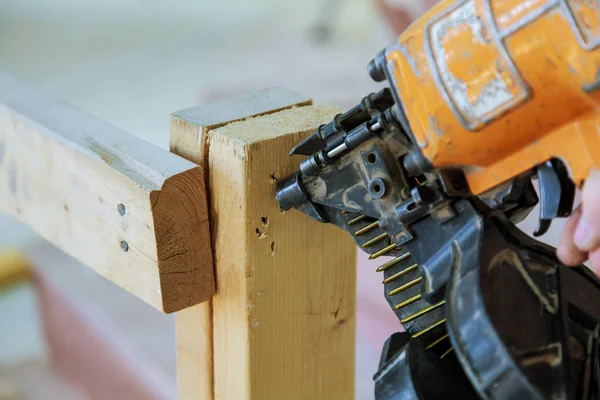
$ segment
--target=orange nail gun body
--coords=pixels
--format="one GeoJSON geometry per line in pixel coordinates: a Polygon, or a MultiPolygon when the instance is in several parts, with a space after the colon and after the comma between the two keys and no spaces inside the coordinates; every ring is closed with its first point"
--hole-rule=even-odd
{"type": "Polygon", "coordinates": [[[600,0],[445,0],[430,10],[403,33],[397,42],[382,51],[369,63],[368,72],[375,81],[387,81],[389,87],[365,97],[357,106],[339,115],[293,148],[290,154],[306,156],[297,173],[279,182],[276,197],[283,210],[295,208],[318,221],[333,224],[349,232],[357,244],[373,258],[392,257],[376,270],[384,274],[385,297],[407,332],[395,334],[385,344],[375,382],[377,400],[408,399],[600,399],[600,281],[583,266],[566,269],[556,258],[553,249],[521,233],[515,226],[539,203],[541,223],[534,236],[545,234],[553,218],[570,216],[576,186],[581,186],[592,168],[600,168],[600,0]],[[539,196],[531,180],[539,180],[539,196]]]}
{"type": "Polygon", "coordinates": [[[600,147],[599,123],[600,83],[600,10],[596,0],[511,0],[497,1],[475,0],[463,2],[443,1],[414,23],[386,53],[386,65],[393,77],[395,89],[402,100],[414,139],[433,167],[467,166],[467,180],[474,195],[482,193],[553,157],[560,157],[570,168],[575,182],[580,183],[588,174],[591,166],[600,167],[600,152],[589,151],[600,147]]]}

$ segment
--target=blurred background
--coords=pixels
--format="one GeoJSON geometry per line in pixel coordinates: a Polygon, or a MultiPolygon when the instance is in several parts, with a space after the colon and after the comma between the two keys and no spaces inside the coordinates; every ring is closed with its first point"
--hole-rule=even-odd
{"type": "MultiPolygon", "coordinates": [[[[167,149],[169,116],[173,111],[268,87],[279,86],[311,96],[318,103],[327,103],[347,108],[378,87],[366,74],[366,63],[391,40],[436,0],[304,0],[300,1],[268,0],[119,0],[37,0],[0,0],[0,69],[153,144],[167,149]]],[[[0,213],[0,253],[9,249],[21,249],[35,264],[39,294],[27,283],[0,288],[0,399],[87,399],[86,388],[102,385],[102,373],[83,385],[76,382],[86,371],[61,370],[59,374],[52,364],[61,363],[66,344],[92,356],[108,347],[119,351],[98,358],[97,372],[102,370],[107,357],[119,366],[103,373],[123,374],[123,380],[129,379],[124,371],[130,366],[152,387],[130,393],[122,398],[150,398],[147,389],[158,399],[176,399],[174,330],[172,316],[162,315],[46,244],[19,223],[0,213]],[[83,346],[78,337],[52,336],[57,324],[71,324],[74,332],[88,332],[96,346],[83,346]]],[[[373,399],[372,375],[376,370],[381,346],[388,335],[400,328],[383,297],[383,289],[374,266],[360,253],[358,287],[357,399],[373,399]]],[[[523,225],[527,233],[534,230],[536,211],[523,225]]],[[[556,224],[546,239],[555,243],[561,224],[556,224]]]]}

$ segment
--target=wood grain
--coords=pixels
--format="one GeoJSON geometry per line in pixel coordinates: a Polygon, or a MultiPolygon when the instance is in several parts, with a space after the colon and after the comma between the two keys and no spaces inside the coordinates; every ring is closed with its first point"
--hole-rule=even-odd
{"type": "MultiPolygon", "coordinates": [[[[311,104],[311,99],[293,92],[277,88],[273,88],[198,107],[191,108],[174,113],[171,117],[170,146],[172,152],[204,167],[206,184],[208,187],[208,136],[211,131],[235,121],[266,114],[290,107],[311,104]]],[[[210,400],[214,398],[212,301],[208,301],[176,314],[177,371],[178,389],[178,397],[182,399],[197,399],[210,400]]],[[[216,214],[212,216],[216,221],[216,214]]]]}
{"type": "Polygon", "coordinates": [[[213,335],[212,318],[212,300],[178,312],[175,317],[176,341],[177,383],[178,399],[190,400],[188,399],[209,400],[214,399],[213,335]]]}
{"type": "Polygon", "coordinates": [[[218,291],[213,300],[215,390],[216,398],[229,399],[354,399],[355,302],[356,254],[350,238],[332,226],[315,222],[296,211],[282,213],[274,198],[275,182],[297,169],[299,160],[288,157],[289,149],[321,124],[331,120],[340,109],[324,106],[306,106],[230,124],[213,131],[209,138],[209,161],[211,212],[217,216],[213,232],[217,273],[218,291]]]}
{"type": "Polygon", "coordinates": [[[288,157],[289,149],[321,124],[329,121],[339,110],[333,107],[304,105],[206,129],[200,119],[190,124],[178,117],[172,134],[192,136],[171,141],[172,149],[201,164],[208,163],[209,203],[218,291],[210,305],[202,304],[176,315],[178,350],[178,374],[179,394],[181,399],[354,399],[355,293],[356,264],[354,247],[349,237],[330,226],[317,223],[295,211],[282,214],[274,198],[276,180],[294,171],[300,160],[288,157]],[[211,341],[202,335],[210,322],[211,341]],[[211,365],[214,370],[211,381],[205,378],[211,365]],[[206,386],[214,382],[212,393],[206,386]]]}
{"type": "Polygon", "coordinates": [[[0,209],[14,216],[56,246],[105,277],[163,312],[177,311],[209,299],[215,290],[206,196],[202,169],[190,162],[151,145],[90,116],[65,103],[55,100],[0,72],[0,209]]]}
{"type": "Polygon", "coordinates": [[[204,167],[207,173],[208,153],[208,132],[230,123],[251,117],[272,113],[295,106],[312,105],[312,100],[305,96],[281,88],[269,88],[253,93],[246,94],[198,107],[190,108],[173,113],[171,117],[171,128],[170,149],[174,153],[204,167]]]}

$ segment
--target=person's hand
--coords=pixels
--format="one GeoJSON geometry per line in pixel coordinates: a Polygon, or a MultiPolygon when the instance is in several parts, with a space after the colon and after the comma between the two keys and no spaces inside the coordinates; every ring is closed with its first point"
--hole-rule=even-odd
{"type": "Polygon", "coordinates": [[[589,177],[584,184],[582,191],[582,202],[580,206],[576,208],[567,223],[561,235],[557,249],[557,255],[561,262],[568,266],[574,266],[589,260],[590,265],[596,274],[600,275],[600,170],[592,170],[589,177]]]}

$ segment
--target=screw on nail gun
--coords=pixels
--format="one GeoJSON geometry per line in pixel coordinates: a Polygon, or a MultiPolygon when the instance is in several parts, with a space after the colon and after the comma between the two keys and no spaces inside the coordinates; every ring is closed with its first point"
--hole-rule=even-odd
{"type": "Polygon", "coordinates": [[[600,281],[583,266],[567,269],[556,259],[554,250],[515,228],[539,203],[539,226],[534,235],[544,235],[554,218],[570,216],[576,187],[582,185],[591,168],[600,168],[600,8],[598,1],[566,0],[519,1],[515,0],[443,0],[408,28],[396,42],[379,53],[368,65],[370,77],[389,86],[364,98],[360,104],[323,126],[292,149],[291,155],[304,156],[299,171],[279,183],[276,196],[282,209],[296,209],[321,222],[333,224],[349,232],[371,259],[390,257],[380,267],[387,301],[406,331],[392,335],[383,347],[379,370],[374,376],[376,399],[598,399],[600,379],[600,281]],[[531,181],[538,180],[539,193],[531,181]]]}

